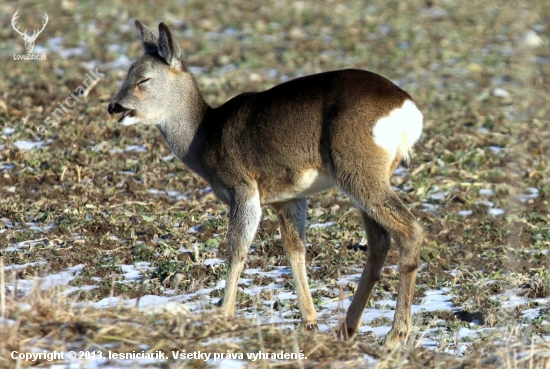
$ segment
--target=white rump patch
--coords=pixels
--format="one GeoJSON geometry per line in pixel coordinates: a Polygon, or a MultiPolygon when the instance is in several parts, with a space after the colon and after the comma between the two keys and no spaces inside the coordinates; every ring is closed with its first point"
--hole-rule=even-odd
{"type": "Polygon", "coordinates": [[[412,100],[406,100],[401,107],[394,110],[387,116],[379,120],[375,125],[372,131],[375,143],[386,150],[390,155],[393,160],[398,153],[403,156],[403,160],[407,161],[415,143],[420,137],[422,131],[423,119],[422,114],[412,100]]]}

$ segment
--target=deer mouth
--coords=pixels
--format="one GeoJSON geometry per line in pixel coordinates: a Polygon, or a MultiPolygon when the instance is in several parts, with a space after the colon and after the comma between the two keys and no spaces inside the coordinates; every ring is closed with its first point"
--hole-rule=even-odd
{"type": "Polygon", "coordinates": [[[130,109],[125,109],[122,114],[120,120],[119,118],[118,123],[122,123],[125,118],[130,117],[135,117],[134,110],[130,109]]]}
{"type": "Polygon", "coordinates": [[[133,109],[126,108],[121,105],[117,102],[111,101],[108,107],[108,111],[110,115],[118,114],[119,113],[123,113],[118,121],[118,123],[125,126],[134,124],[138,123],[139,119],[135,114],[135,110],[133,109]]]}

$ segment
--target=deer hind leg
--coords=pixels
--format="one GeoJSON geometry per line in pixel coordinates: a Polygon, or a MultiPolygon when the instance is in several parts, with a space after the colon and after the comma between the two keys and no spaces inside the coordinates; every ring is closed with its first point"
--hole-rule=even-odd
{"type": "MultiPolygon", "coordinates": [[[[422,240],[422,228],[408,209],[401,201],[391,188],[387,178],[378,178],[374,175],[368,176],[373,170],[372,166],[363,170],[361,176],[356,168],[346,171],[343,175],[337,176],[336,181],[340,188],[351,196],[361,209],[381,227],[387,231],[396,242],[399,250],[399,272],[400,278],[395,313],[392,328],[386,338],[386,346],[391,348],[407,338],[411,328],[411,308],[415,283],[419,260],[420,244],[422,240]]],[[[346,319],[353,328],[353,323],[357,324],[358,309],[364,298],[361,294],[356,303],[352,302],[353,309],[349,311],[346,319]]],[[[365,282],[369,282],[369,278],[365,276],[365,282]]]]}
{"type": "Polygon", "coordinates": [[[338,335],[342,339],[348,339],[355,336],[360,326],[363,313],[375,283],[380,280],[382,268],[386,259],[390,247],[391,241],[389,233],[364,211],[360,211],[362,216],[367,236],[368,246],[368,258],[360,279],[357,289],[347,313],[345,321],[341,324],[338,335]]]}
{"type": "Polygon", "coordinates": [[[230,210],[228,232],[228,250],[229,254],[228,263],[228,270],[224,295],[222,300],[221,309],[228,315],[234,314],[238,283],[248,252],[249,247],[255,235],[261,216],[261,207],[258,193],[256,188],[243,187],[232,191],[230,195],[230,210]]]}
{"type": "Polygon", "coordinates": [[[309,330],[316,329],[317,323],[317,317],[310,292],[306,273],[305,250],[305,231],[307,208],[307,202],[306,198],[301,198],[282,203],[278,203],[273,205],[277,213],[280,223],[284,247],[289,259],[292,273],[296,286],[296,290],[302,323],[301,322],[302,329],[309,330]]]}

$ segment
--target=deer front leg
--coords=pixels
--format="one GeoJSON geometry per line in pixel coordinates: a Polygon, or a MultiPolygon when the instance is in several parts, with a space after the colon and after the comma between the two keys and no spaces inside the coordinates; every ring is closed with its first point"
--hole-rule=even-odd
{"type": "Polygon", "coordinates": [[[240,187],[232,190],[230,194],[230,208],[228,232],[228,270],[224,295],[222,300],[221,309],[228,315],[234,315],[236,297],[237,293],[238,281],[246,259],[249,247],[255,235],[261,216],[261,207],[258,192],[255,187],[240,187]]]}
{"type": "Polygon", "coordinates": [[[284,248],[288,256],[290,262],[292,274],[296,285],[296,290],[301,317],[301,327],[305,330],[312,330],[317,328],[317,317],[311,294],[309,288],[306,272],[305,249],[305,230],[307,210],[307,202],[306,198],[300,198],[283,203],[274,204],[280,222],[284,248]]]}

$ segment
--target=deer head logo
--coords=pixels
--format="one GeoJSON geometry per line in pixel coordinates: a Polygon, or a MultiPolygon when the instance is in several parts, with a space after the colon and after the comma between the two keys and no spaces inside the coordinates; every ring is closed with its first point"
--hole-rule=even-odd
{"type": "Polygon", "coordinates": [[[19,26],[16,27],[16,20],[19,16],[17,10],[12,19],[12,26],[15,31],[20,34],[24,41],[26,50],[30,54],[34,50],[35,42],[38,36],[44,29],[48,22],[49,18],[46,12],[44,16],[45,21],[41,30],[34,30],[33,34],[29,36],[26,29],[24,33],[19,31],[19,26]]]}

